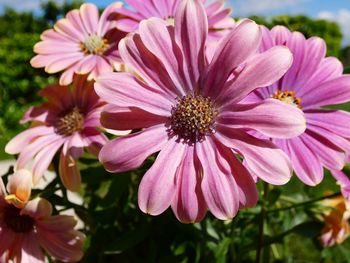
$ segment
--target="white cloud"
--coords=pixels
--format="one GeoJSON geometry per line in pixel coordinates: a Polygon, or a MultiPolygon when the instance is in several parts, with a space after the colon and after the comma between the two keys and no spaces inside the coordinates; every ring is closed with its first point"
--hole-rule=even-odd
{"type": "MultiPolygon", "coordinates": [[[[39,0],[0,0],[0,9],[2,9],[5,7],[10,7],[18,11],[34,11],[40,9],[41,3],[46,2],[47,1],[39,0]]],[[[55,2],[60,4],[64,2],[64,0],[55,0],[55,2]]]]}
{"type": "Polygon", "coordinates": [[[346,9],[341,9],[336,12],[322,11],[318,13],[317,17],[323,19],[329,20],[337,22],[340,26],[342,30],[344,38],[343,40],[343,44],[345,45],[349,45],[350,43],[350,10],[346,9]]]}
{"type": "Polygon", "coordinates": [[[240,16],[261,15],[270,15],[274,11],[282,11],[286,10],[289,13],[302,12],[302,4],[310,0],[286,0],[282,1],[274,0],[230,0],[230,1],[234,8],[234,15],[240,16]]]}

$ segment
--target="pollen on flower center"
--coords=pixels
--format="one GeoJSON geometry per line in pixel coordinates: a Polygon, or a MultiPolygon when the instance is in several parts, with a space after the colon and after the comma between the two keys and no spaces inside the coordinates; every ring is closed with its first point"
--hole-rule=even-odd
{"type": "Polygon", "coordinates": [[[163,19],[167,22],[167,25],[171,26],[175,26],[175,20],[173,16],[169,16],[163,19]]]}
{"type": "Polygon", "coordinates": [[[107,39],[97,35],[90,35],[90,36],[86,38],[85,42],[80,44],[81,51],[85,54],[88,54],[101,55],[109,48],[109,44],[107,39]]]}
{"type": "Polygon", "coordinates": [[[76,132],[78,132],[82,130],[84,125],[84,118],[83,114],[80,113],[79,109],[75,107],[74,109],[58,119],[56,125],[56,130],[55,130],[57,134],[65,136],[69,136],[76,132]]]}
{"type": "Polygon", "coordinates": [[[14,206],[9,206],[5,208],[3,216],[3,219],[5,223],[10,229],[16,233],[25,233],[29,232],[33,229],[34,225],[34,219],[27,215],[21,215],[20,213],[20,209],[19,209],[14,206]]]}
{"type": "Polygon", "coordinates": [[[172,114],[170,118],[171,132],[176,135],[181,139],[188,143],[192,143],[203,140],[205,136],[214,132],[213,125],[214,127],[215,118],[217,115],[217,111],[214,106],[210,98],[199,96],[192,95],[188,95],[178,99],[178,103],[172,108],[172,114]]]}
{"type": "Polygon", "coordinates": [[[294,105],[295,106],[299,108],[301,107],[301,99],[295,96],[295,92],[294,91],[290,91],[286,90],[287,91],[282,91],[279,89],[272,97],[272,98],[277,99],[288,104],[294,105]]]}

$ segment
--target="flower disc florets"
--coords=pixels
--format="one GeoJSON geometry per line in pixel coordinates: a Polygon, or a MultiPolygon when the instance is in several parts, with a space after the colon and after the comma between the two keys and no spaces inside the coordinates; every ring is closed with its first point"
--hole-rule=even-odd
{"type": "Polygon", "coordinates": [[[299,108],[301,107],[301,99],[297,97],[296,96],[294,91],[290,91],[286,90],[287,91],[283,91],[279,89],[273,96],[273,98],[277,99],[286,103],[289,104],[293,105],[299,108]]]}
{"type": "Polygon", "coordinates": [[[29,232],[33,229],[34,225],[34,219],[27,215],[21,215],[20,212],[21,210],[13,206],[9,206],[5,208],[3,216],[3,219],[7,226],[16,233],[25,233],[29,232]]]}
{"type": "Polygon", "coordinates": [[[80,47],[83,53],[86,54],[102,55],[109,47],[109,44],[107,39],[97,35],[90,35],[90,36],[86,38],[85,42],[80,44],[80,47]]]}
{"type": "Polygon", "coordinates": [[[76,132],[78,132],[82,130],[84,125],[84,117],[77,107],[76,107],[71,111],[59,118],[56,124],[56,133],[63,136],[69,136],[76,132]]]}
{"type": "Polygon", "coordinates": [[[171,128],[172,133],[176,135],[181,139],[189,143],[194,143],[203,140],[206,135],[213,133],[213,127],[215,122],[215,118],[217,115],[217,111],[214,106],[210,98],[203,97],[199,95],[188,95],[178,99],[178,103],[172,109],[172,114],[170,118],[171,128]]]}

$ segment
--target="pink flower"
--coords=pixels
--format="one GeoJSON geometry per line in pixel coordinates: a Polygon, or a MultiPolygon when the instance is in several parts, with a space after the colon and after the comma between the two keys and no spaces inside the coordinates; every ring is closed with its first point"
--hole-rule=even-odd
{"type": "Polygon", "coordinates": [[[93,89],[93,82],[86,81],[86,76],[76,76],[73,83],[73,87],[54,85],[47,87],[40,92],[40,95],[48,99],[47,103],[40,106],[29,109],[23,118],[23,122],[32,121],[34,125],[30,128],[19,134],[10,141],[6,146],[5,151],[10,154],[19,154],[15,169],[23,169],[34,157],[34,162],[32,168],[34,183],[36,184],[50,164],[55,154],[60,151],[59,173],[63,183],[70,191],[79,191],[81,179],[79,170],[76,164],[76,160],[82,155],[85,147],[92,153],[97,155],[101,147],[108,139],[98,130],[101,124],[99,120],[102,106],[103,104],[93,89]]]}
{"type": "Polygon", "coordinates": [[[80,232],[73,229],[76,224],[74,217],[61,215],[52,216],[52,206],[48,201],[42,198],[37,198],[29,201],[31,189],[32,175],[28,170],[20,170],[10,177],[7,185],[7,189],[10,195],[7,194],[1,178],[0,179],[0,257],[1,262],[9,262],[9,260],[25,263],[46,262],[42,248],[50,255],[58,260],[66,262],[75,262],[80,260],[83,255],[82,249],[85,236],[80,232]]]}
{"type": "Polygon", "coordinates": [[[327,110],[320,107],[347,102],[350,98],[350,75],[342,75],[343,67],[339,60],[333,57],[326,57],[326,44],[322,39],[315,37],[307,39],[299,32],[291,32],[285,27],[277,26],[270,31],[263,27],[263,40],[260,50],[264,51],[282,44],[288,47],[292,51],[294,59],[293,64],[283,78],[272,84],[255,91],[245,102],[256,103],[268,98],[274,98],[301,109],[306,116],[307,128],[304,133],[297,137],[288,139],[274,138],[273,142],[283,150],[290,158],[296,175],[307,185],[315,185],[321,182],[323,178],[323,167],[334,170],[341,170],[345,163],[345,152],[350,152],[350,113],[339,110],[327,110]]]}
{"type": "Polygon", "coordinates": [[[239,103],[244,97],[257,87],[271,84],[281,77],[291,64],[293,58],[286,47],[276,47],[260,55],[255,55],[261,39],[261,33],[258,26],[252,21],[244,20],[229,34],[220,43],[210,64],[205,60],[204,49],[208,31],[208,23],[204,7],[200,1],[186,0],[181,2],[175,15],[175,28],[159,18],[153,18],[140,22],[139,33],[130,34],[120,42],[119,49],[124,62],[137,73],[139,78],[127,73],[110,73],[99,77],[95,85],[96,92],[109,104],[101,115],[102,125],[108,128],[120,130],[143,129],[136,133],[112,140],[102,148],[99,157],[106,169],[113,172],[121,172],[137,168],[152,154],[160,151],[154,164],[145,174],[139,187],[139,205],[142,211],[156,216],[171,206],[178,219],[184,222],[194,222],[202,219],[207,208],[220,220],[234,217],[239,208],[254,205],[257,200],[257,193],[254,181],[235,154],[240,153],[251,166],[252,171],[271,184],[284,184],[290,179],[291,171],[287,156],[269,141],[257,139],[247,133],[248,128],[258,130],[265,134],[280,137],[291,137],[300,134],[305,129],[305,121],[302,113],[299,109],[272,99],[253,104],[243,105],[239,103]],[[234,79],[230,78],[230,73],[244,64],[244,68],[234,79]]]}
{"type": "Polygon", "coordinates": [[[79,10],[72,10],[62,19],[55,24],[53,29],[46,30],[41,36],[42,41],[38,43],[34,46],[34,52],[38,54],[31,61],[31,65],[36,68],[45,67],[45,71],[49,73],[55,73],[64,70],[60,78],[60,85],[69,85],[72,81],[74,73],[81,74],[89,74],[88,80],[95,79],[99,74],[107,72],[112,72],[114,67],[117,67],[121,62],[117,47],[120,40],[125,34],[115,28],[116,22],[111,19],[112,14],[121,7],[121,3],[117,2],[108,6],[99,19],[99,13],[97,7],[92,4],[83,4],[79,10]]]}
{"type": "MultiPolygon", "coordinates": [[[[128,9],[124,7],[117,10],[117,12],[125,17],[118,20],[117,25],[118,28],[126,32],[133,32],[137,30],[141,21],[153,17],[157,17],[166,20],[168,23],[173,24],[176,10],[181,0],[156,1],[150,0],[125,0],[126,3],[130,5],[133,9],[128,9]]],[[[232,9],[224,7],[224,1],[220,0],[209,1],[205,0],[201,0],[205,6],[206,11],[208,18],[209,35],[213,40],[221,37],[223,32],[234,27],[234,21],[230,16],[232,9]]]]}
{"type": "MultiPolygon", "coordinates": [[[[333,176],[337,181],[337,182],[340,186],[341,192],[344,198],[346,198],[348,203],[350,204],[350,180],[348,176],[345,172],[338,170],[333,170],[331,171],[333,176]]],[[[347,159],[347,163],[350,163],[350,158],[348,155],[347,159]]]]}

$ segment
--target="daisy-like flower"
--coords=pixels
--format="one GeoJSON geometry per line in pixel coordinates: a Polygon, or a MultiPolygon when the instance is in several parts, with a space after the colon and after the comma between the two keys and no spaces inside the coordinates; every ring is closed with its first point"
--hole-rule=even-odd
{"type": "Polygon", "coordinates": [[[46,262],[42,248],[50,255],[58,260],[66,262],[75,262],[80,260],[83,255],[83,244],[86,237],[80,232],[73,229],[76,224],[76,220],[72,216],[60,215],[52,216],[52,206],[46,199],[40,198],[29,200],[31,192],[32,182],[32,174],[26,170],[18,170],[15,174],[11,175],[8,182],[7,187],[8,195],[5,189],[2,179],[0,177],[0,262],[9,262],[11,259],[13,262],[32,263],[46,262]]]}
{"type": "MultiPolygon", "coordinates": [[[[152,17],[156,17],[166,20],[169,24],[173,24],[176,10],[181,0],[170,0],[166,1],[162,0],[158,1],[150,0],[124,0],[132,9],[130,9],[123,7],[117,10],[117,13],[121,14],[123,17],[118,20],[117,25],[119,29],[128,32],[133,32],[137,30],[141,21],[152,17]]],[[[224,4],[224,0],[217,0],[211,1],[205,0],[201,0],[205,6],[206,11],[208,18],[209,36],[212,40],[216,40],[222,36],[223,31],[227,31],[234,27],[234,21],[230,16],[232,10],[229,8],[225,8],[224,4]]]]}
{"type": "Polygon", "coordinates": [[[186,0],[181,2],[175,15],[175,27],[168,25],[164,20],[157,18],[142,21],[138,33],[130,34],[120,42],[119,49],[124,62],[138,74],[139,78],[127,73],[112,73],[100,76],[95,84],[95,91],[109,104],[101,115],[101,122],[104,127],[118,130],[143,129],[136,133],[112,140],[102,148],[99,157],[107,170],[114,172],[120,172],[138,168],[150,154],[160,151],[154,164],[145,174],[139,187],[138,197],[140,210],[153,215],[158,215],[171,206],[178,219],[184,222],[200,221],[208,208],[220,220],[234,217],[239,208],[254,205],[257,200],[257,193],[254,181],[235,154],[240,153],[251,166],[252,170],[265,181],[274,184],[284,184],[290,179],[291,168],[286,155],[269,141],[257,139],[246,132],[250,129],[255,129],[265,134],[280,137],[294,137],[305,130],[305,120],[301,111],[295,107],[271,99],[254,104],[244,105],[239,103],[244,97],[257,87],[271,84],[281,77],[291,64],[292,58],[290,51],[284,47],[276,47],[262,54],[255,55],[262,37],[259,28],[253,21],[245,20],[238,24],[220,43],[210,64],[205,60],[204,49],[208,32],[208,21],[203,4],[199,1],[186,0]],[[231,73],[239,68],[240,72],[234,78],[230,77],[231,73]]]}
{"type": "Polygon", "coordinates": [[[277,145],[290,157],[294,171],[301,181],[308,185],[315,185],[321,182],[323,178],[323,167],[333,170],[341,170],[345,163],[346,152],[350,152],[350,113],[339,110],[332,110],[321,108],[330,105],[343,103],[350,100],[350,75],[343,75],[343,67],[340,61],[333,57],[326,57],[326,44],[321,38],[313,37],[306,39],[300,32],[290,32],[286,27],[277,26],[270,31],[263,27],[263,39],[261,47],[261,52],[282,44],[292,51],[294,59],[293,64],[286,74],[279,81],[255,91],[246,101],[250,103],[257,103],[268,98],[278,100],[302,110],[306,116],[307,128],[299,137],[288,139],[273,138],[273,142],[277,145]]]}
{"type": "Polygon", "coordinates": [[[41,41],[34,46],[34,52],[38,54],[31,61],[31,65],[36,68],[45,67],[45,71],[49,73],[54,73],[64,71],[60,78],[60,85],[68,85],[72,82],[74,74],[89,74],[88,80],[95,79],[99,74],[107,72],[111,72],[120,65],[121,61],[117,47],[119,42],[126,34],[116,29],[116,21],[112,20],[113,13],[123,5],[118,2],[112,4],[106,8],[99,18],[99,12],[96,6],[92,4],[83,4],[79,10],[73,10],[67,13],[66,17],[60,20],[54,25],[54,29],[50,29],[43,32],[41,36],[41,41]]]}
{"type": "Polygon", "coordinates": [[[22,169],[34,158],[32,169],[35,185],[47,169],[56,153],[60,151],[59,171],[62,182],[69,190],[76,191],[80,190],[81,176],[75,161],[83,154],[84,147],[96,156],[102,146],[107,140],[106,136],[97,129],[100,127],[100,115],[103,104],[93,89],[93,82],[86,81],[86,76],[76,76],[73,83],[72,87],[55,85],[49,86],[38,93],[48,101],[42,105],[29,109],[23,118],[23,122],[33,121],[33,126],[13,138],[5,147],[5,151],[10,154],[19,154],[16,164],[16,169],[22,169]]]}
{"type": "Polygon", "coordinates": [[[336,244],[340,244],[349,236],[350,230],[350,226],[348,220],[350,217],[350,209],[348,201],[341,196],[333,198],[324,200],[323,203],[326,206],[332,208],[332,210],[328,211],[323,215],[323,219],[325,224],[321,232],[320,241],[322,246],[327,247],[332,246],[336,244]]]}

